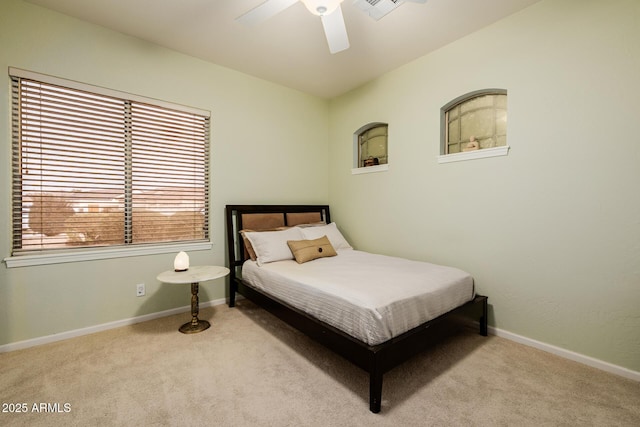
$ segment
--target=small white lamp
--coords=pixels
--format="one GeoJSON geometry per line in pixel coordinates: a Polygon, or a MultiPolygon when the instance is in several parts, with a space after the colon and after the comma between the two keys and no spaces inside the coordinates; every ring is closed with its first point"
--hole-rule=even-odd
{"type": "Polygon", "coordinates": [[[174,269],[176,272],[180,272],[187,271],[189,267],[189,257],[184,251],[180,251],[176,256],[174,260],[174,269]]]}

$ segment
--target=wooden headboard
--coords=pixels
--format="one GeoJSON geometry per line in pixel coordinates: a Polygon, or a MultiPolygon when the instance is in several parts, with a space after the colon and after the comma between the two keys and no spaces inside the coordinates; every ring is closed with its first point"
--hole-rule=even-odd
{"type": "Polygon", "coordinates": [[[226,222],[230,277],[231,281],[235,280],[238,269],[246,259],[246,252],[244,248],[244,244],[239,232],[244,229],[263,230],[284,226],[294,226],[300,224],[324,221],[330,223],[329,205],[226,205],[226,222]]]}

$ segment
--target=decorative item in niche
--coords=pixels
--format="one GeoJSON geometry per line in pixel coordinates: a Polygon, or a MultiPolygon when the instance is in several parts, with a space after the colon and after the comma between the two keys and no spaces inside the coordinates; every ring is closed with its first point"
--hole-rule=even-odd
{"type": "Polygon", "coordinates": [[[380,164],[379,159],[378,157],[371,157],[371,156],[364,160],[364,165],[362,166],[366,167],[378,165],[380,164]]]}
{"type": "Polygon", "coordinates": [[[474,136],[471,136],[469,141],[463,149],[462,151],[466,152],[471,151],[478,150],[479,148],[479,143],[476,141],[474,136]]]}

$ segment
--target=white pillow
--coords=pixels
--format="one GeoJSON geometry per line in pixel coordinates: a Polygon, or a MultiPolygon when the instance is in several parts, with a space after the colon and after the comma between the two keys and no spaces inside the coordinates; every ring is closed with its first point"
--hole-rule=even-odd
{"type": "Polygon", "coordinates": [[[304,228],[301,229],[304,239],[311,240],[319,238],[326,235],[334,249],[352,249],[352,247],[343,236],[338,229],[335,222],[323,226],[319,226],[304,228]]]}
{"type": "Polygon", "coordinates": [[[294,227],[285,230],[256,232],[245,232],[244,234],[249,240],[255,252],[257,264],[260,266],[266,263],[283,260],[293,259],[294,257],[287,243],[288,240],[299,240],[304,239],[300,228],[294,227]]]}

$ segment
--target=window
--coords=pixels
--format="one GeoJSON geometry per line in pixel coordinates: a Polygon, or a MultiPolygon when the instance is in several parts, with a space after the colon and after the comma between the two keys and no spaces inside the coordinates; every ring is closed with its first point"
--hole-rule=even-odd
{"type": "Polygon", "coordinates": [[[508,148],[506,140],[507,134],[507,91],[500,89],[487,89],[470,93],[453,100],[441,109],[442,122],[441,127],[441,157],[454,154],[471,153],[464,156],[456,156],[461,159],[484,157],[506,154],[508,148]],[[474,153],[488,149],[490,150],[482,153],[474,153]]]}
{"type": "Polygon", "coordinates": [[[384,123],[371,123],[359,129],[354,135],[354,168],[353,173],[372,172],[382,170],[387,170],[388,158],[388,125],[384,123]],[[372,168],[365,170],[357,170],[362,168],[372,168]]]}
{"type": "Polygon", "coordinates": [[[178,242],[208,242],[209,134],[210,113],[203,111],[11,68],[12,86],[13,138],[13,232],[12,255],[30,255],[73,248],[122,247],[147,244],[168,244],[178,242]]]}

